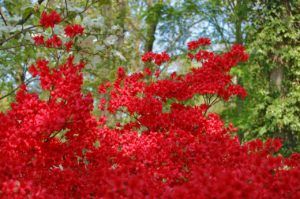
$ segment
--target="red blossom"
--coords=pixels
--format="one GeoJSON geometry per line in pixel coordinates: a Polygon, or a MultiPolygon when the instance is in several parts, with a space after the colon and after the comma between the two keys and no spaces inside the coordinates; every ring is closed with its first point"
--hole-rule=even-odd
{"type": "Polygon", "coordinates": [[[175,70],[172,74],[171,72],[170,78],[171,76],[171,79],[176,79],[174,78],[178,75],[177,74],[175,70]]]}
{"type": "Polygon", "coordinates": [[[62,41],[58,37],[56,34],[52,34],[54,35],[46,41],[46,46],[47,48],[56,47],[60,47],[62,45],[62,41]]]}
{"type": "Polygon", "coordinates": [[[203,112],[207,112],[207,111],[209,108],[210,107],[206,104],[202,104],[201,103],[200,108],[203,112]]]}
{"type": "Polygon", "coordinates": [[[208,38],[201,38],[197,41],[192,41],[187,44],[188,45],[188,49],[191,50],[198,48],[201,46],[210,45],[211,43],[210,39],[208,38]]]}
{"type": "Polygon", "coordinates": [[[38,75],[38,71],[36,67],[35,67],[33,63],[28,69],[28,71],[33,75],[31,76],[36,77],[38,75]]]}
{"type": "Polygon", "coordinates": [[[44,44],[44,37],[42,34],[41,36],[37,36],[33,37],[33,38],[35,42],[34,43],[35,45],[44,44]]]}
{"type": "Polygon", "coordinates": [[[145,55],[142,56],[142,61],[145,62],[149,62],[153,60],[154,59],[153,57],[154,53],[151,52],[147,52],[143,54],[145,55]]]}
{"type": "Polygon", "coordinates": [[[103,83],[98,87],[98,91],[100,95],[101,94],[106,93],[106,88],[104,84],[103,83]]]}
{"type": "Polygon", "coordinates": [[[109,81],[105,83],[106,88],[107,88],[111,87],[111,83],[109,81]]]}
{"type": "Polygon", "coordinates": [[[159,54],[151,52],[146,52],[142,57],[142,61],[146,63],[147,62],[152,62],[150,61],[155,60],[155,64],[159,66],[163,63],[169,61],[170,59],[169,55],[165,52],[164,52],[161,54],[159,54]]]}
{"type": "Polygon", "coordinates": [[[53,28],[55,24],[59,24],[61,21],[62,20],[60,16],[57,12],[53,11],[48,15],[47,12],[42,13],[42,16],[40,20],[40,26],[43,27],[47,28],[49,27],[53,28]]]}
{"type": "Polygon", "coordinates": [[[160,71],[157,69],[154,75],[157,77],[155,78],[159,78],[160,74],[160,71]]]}
{"type": "Polygon", "coordinates": [[[70,41],[64,44],[66,47],[66,51],[69,52],[69,50],[72,46],[73,45],[73,41],[70,41]]]}
{"type": "Polygon", "coordinates": [[[144,70],[144,74],[147,74],[145,75],[150,76],[151,75],[151,71],[148,65],[144,70]]]}
{"type": "Polygon", "coordinates": [[[76,24],[71,24],[70,26],[66,26],[64,30],[65,30],[65,35],[71,38],[76,35],[80,34],[82,35],[84,30],[85,29],[81,27],[83,26],[76,24]]]}
{"type": "Polygon", "coordinates": [[[277,153],[282,146],[282,142],[281,144],[282,139],[275,139],[273,142],[274,148],[277,153]]]}
{"type": "Polygon", "coordinates": [[[103,125],[102,126],[106,124],[106,122],[107,118],[104,116],[100,117],[99,118],[99,125],[103,125]]]}
{"type": "Polygon", "coordinates": [[[125,68],[121,67],[119,67],[117,73],[119,79],[123,79],[125,76],[125,68]]]}
{"type": "Polygon", "coordinates": [[[193,59],[194,57],[195,56],[190,53],[188,53],[188,57],[189,55],[191,62],[193,59]]]}

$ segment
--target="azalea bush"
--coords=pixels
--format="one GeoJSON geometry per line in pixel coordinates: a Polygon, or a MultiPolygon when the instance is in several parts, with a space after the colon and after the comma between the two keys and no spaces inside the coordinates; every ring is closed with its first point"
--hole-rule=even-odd
{"type": "MultiPolygon", "coordinates": [[[[243,98],[248,94],[241,86],[234,84],[228,72],[241,61],[246,62],[248,57],[243,46],[234,44],[229,52],[219,55],[201,49],[200,47],[211,43],[207,37],[188,43],[189,52],[187,58],[200,64],[184,75],[171,74],[169,78],[161,79],[159,70],[154,69],[151,64],[159,65],[170,60],[168,53],[158,53],[146,52],[142,58],[146,66],[144,71],[127,75],[125,68],[119,68],[115,81],[101,84],[98,89],[101,99],[94,99],[90,93],[86,95],[82,93],[83,76],[81,71],[86,63],[74,63],[74,56],[70,54],[62,65],[51,67],[49,61],[40,59],[28,69],[33,77],[39,76],[41,88],[50,92],[48,100],[43,100],[35,93],[29,92],[25,84],[21,87],[16,96],[16,102],[11,104],[11,110],[0,115],[0,197],[5,198],[216,198],[300,198],[300,155],[295,153],[288,158],[282,157],[278,152],[281,146],[281,139],[269,139],[264,143],[259,139],[243,144],[231,133],[239,130],[231,123],[227,127],[217,114],[209,112],[210,107],[221,100],[228,101],[231,96],[238,95],[243,98]],[[107,127],[107,116],[98,117],[91,114],[96,100],[100,103],[97,109],[129,118],[126,122],[117,123],[112,127],[107,127]],[[204,103],[197,105],[186,105],[187,101],[193,100],[197,96],[203,96],[204,103]]],[[[66,25],[65,31],[68,41],[64,44],[54,32],[51,37],[45,37],[41,34],[34,37],[35,45],[44,45],[49,48],[64,46],[66,54],[84,30],[79,24],[66,25]]],[[[61,22],[60,16],[54,12],[42,14],[40,25],[44,28],[52,28],[61,22]]]]}

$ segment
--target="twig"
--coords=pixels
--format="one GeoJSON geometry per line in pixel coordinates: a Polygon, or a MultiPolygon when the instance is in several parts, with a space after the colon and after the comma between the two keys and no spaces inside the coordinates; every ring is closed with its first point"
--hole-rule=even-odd
{"type": "Polygon", "coordinates": [[[0,45],[1,47],[4,43],[17,36],[24,32],[26,32],[31,29],[39,26],[35,25],[30,27],[29,27],[25,29],[21,28],[23,29],[19,32],[9,37],[8,38],[1,41],[0,40],[0,45]]]}
{"type": "MultiPolygon", "coordinates": [[[[8,50],[10,49],[23,47],[30,46],[36,46],[36,45],[32,43],[28,44],[21,44],[16,46],[12,46],[8,47],[0,48],[0,52],[2,50],[8,50]]],[[[100,52],[95,53],[91,53],[82,49],[83,48],[76,49],[72,49],[72,48],[68,51],[83,53],[90,55],[98,55],[99,53],[100,52]]],[[[64,50],[66,50],[62,47],[51,47],[51,49],[64,50]]],[[[44,45],[39,45],[36,47],[38,47],[49,48],[44,45]]]]}
{"type": "MultiPolygon", "coordinates": [[[[198,23],[199,23],[207,18],[205,17],[204,17],[191,24],[183,31],[182,30],[183,25],[185,25],[187,18],[185,17],[183,21],[180,25],[180,28],[179,33],[176,38],[177,39],[173,40],[169,47],[165,50],[167,52],[172,49],[172,48],[181,37],[184,33],[185,33],[192,27],[198,23]]],[[[167,64],[161,69],[161,73],[162,72],[171,64],[167,64]]]]}
{"type": "MultiPolygon", "coordinates": [[[[16,24],[17,25],[22,25],[31,17],[33,13],[31,11],[27,16],[16,24]]],[[[38,0],[38,3],[39,5],[43,3],[42,2],[45,0],[38,0]]]]}
{"type": "Polygon", "coordinates": [[[3,11],[1,5],[0,7],[0,12],[2,19],[4,22],[7,27],[6,17],[4,12],[3,11]]]}
{"type": "MultiPolygon", "coordinates": [[[[25,29],[21,28],[23,29],[19,32],[9,37],[8,38],[1,41],[0,42],[0,46],[1,46],[6,42],[13,38],[14,38],[22,33],[26,32],[31,29],[40,26],[38,25],[32,25],[34,26],[25,29]]],[[[93,3],[89,4],[88,5],[89,0],[87,0],[86,3],[84,10],[78,13],[73,14],[68,16],[68,15],[61,20],[63,21],[67,19],[65,18],[72,16],[83,13],[84,12],[92,5],[93,5],[93,3]]],[[[28,19],[23,23],[23,24],[19,22],[17,25],[23,25],[28,19]]],[[[43,0],[39,0],[41,1],[43,0]]]]}
{"type": "MultiPolygon", "coordinates": [[[[1,100],[7,97],[12,94],[17,90],[19,89],[21,85],[17,87],[7,94],[3,96],[0,97],[0,101],[1,100]]],[[[27,80],[25,84],[26,85],[27,85],[32,82],[37,80],[39,79],[34,79],[30,78],[32,79],[27,80]]]]}
{"type": "Polygon", "coordinates": [[[47,0],[46,6],[45,7],[43,11],[43,13],[44,13],[48,6],[49,2],[49,0],[47,0]]]}
{"type": "Polygon", "coordinates": [[[66,7],[67,17],[68,15],[68,7],[67,0],[65,0],[66,7]]]}

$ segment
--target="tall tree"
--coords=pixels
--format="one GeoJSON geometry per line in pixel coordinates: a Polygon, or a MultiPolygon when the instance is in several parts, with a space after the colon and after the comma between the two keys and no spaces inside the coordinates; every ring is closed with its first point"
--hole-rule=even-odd
{"type": "Polygon", "coordinates": [[[295,1],[290,0],[286,1],[254,1],[253,10],[250,14],[251,24],[246,32],[247,36],[246,45],[251,53],[250,63],[247,67],[254,75],[245,74],[241,80],[248,91],[249,95],[245,102],[248,106],[244,106],[244,112],[238,117],[235,116],[234,108],[229,109],[223,114],[235,119],[235,123],[241,127],[241,133],[245,136],[244,140],[254,139],[252,138],[279,137],[284,139],[284,147],[282,153],[288,155],[295,151],[300,151],[300,147],[299,142],[300,136],[300,88],[299,73],[300,69],[299,60],[299,3],[295,1]]]}

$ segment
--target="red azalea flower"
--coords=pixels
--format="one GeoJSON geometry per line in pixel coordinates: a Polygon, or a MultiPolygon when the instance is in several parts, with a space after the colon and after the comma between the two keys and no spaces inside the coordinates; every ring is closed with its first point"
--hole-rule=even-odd
{"type": "Polygon", "coordinates": [[[53,11],[48,15],[47,12],[42,13],[42,16],[40,20],[40,26],[43,27],[47,28],[49,27],[53,28],[55,24],[59,24],[61,21],[62,20],[60,16],[57,12],[53,11]]]}
{"type": "Polygon", "coordinates": [[[147,74],[145,75],[150,76],[151,75],[151,71],[148,65],[144,70],[144,74],[147,74]]]}
{"type": "Polygon", "coordinates": [[[66,51],[69,52],[69,50],[72,46],[73,45],[73,41],[70,41],[64,44],[66,47],[66,51]]]}
{"type": "Polygon", "coordinates": [[[35,45],[44,44],[44,36],[43,35],[34,37],[33,38],[35,42],[34,43],[35,45]]]}
{"type": "Polygon", "coordinates": [[[84,30],[85,29],[81,27],[83,26],[76,24],[71,24],[71,26],[66,26],[65,30],[64,28],[65,32],[65,35],[71,38],[72,37],[78,34],[81,34],[82,35],[84,30]]]}
{"type": "Polygon", "coordinates": [[[160,75],[160,70],[159,72],[158,68],[154,74],[158,79],[160,75]]]}
{"type": "Polygon", "coordinates": [[[197,41],[192,41],[187,44],[189,50],[192,50],[200,47],[201,46],[210,45],[211,43],[210,39],[208,38],[201,38],[197,41]]]}
{"type": "Polygon", "coordinates": [[[175,71],[170,75],[171,79],[175,79],[175,78],[177,75],[176,71],[175,71]]]}
{"type": "Polygon", "coordinates": [[[193,54],[189,53],[188,52],[188,57],[189,55],[191,62],[193,60],[194,56],[193,54]]]}
{"type": "Polygon", "coordinates": [[[125,71],[124,67],[119,67],[118,69],[117,76],[118,74],[118,79],[122,80],[125,76],[125,71]]]}
{"type": "Polygon", "coordinates": [[[274,148],[276,152],[278,152],[282,146],[282,142],[281,144],[282,139],[275,139],[273,142],[274,148]]]}
{"type": "Polygon", "coordinates": [[[62,44],[62,42],[59,37],[55,34],[53,34],[53,36],[46,41],[46,46],[47,48],[56,47],[60,47],[62,44]]]}
{"type": "Polygon", "coordinates": [[[152,62],[150,61],[155,60],[155,64],[159,66],[162,65],[160,64],[166,62],[170,60],[170,56],[165,52],[164,52],[161,54],[159,54],[151,52],[146,52],[142,57],[142,61],[146,63],[147,62],[152,62]]]}

